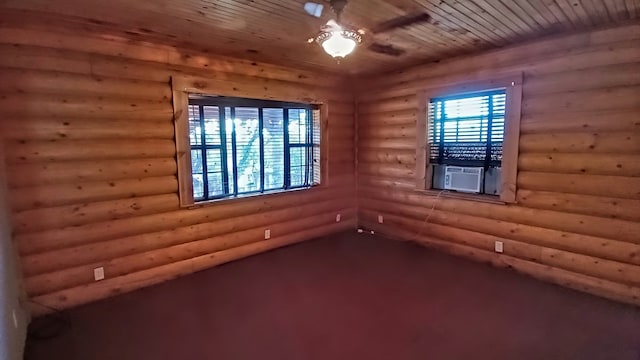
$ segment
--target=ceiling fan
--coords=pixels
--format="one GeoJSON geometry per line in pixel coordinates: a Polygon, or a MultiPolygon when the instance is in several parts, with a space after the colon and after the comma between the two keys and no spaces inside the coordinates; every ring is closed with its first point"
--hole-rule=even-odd
{"type": "MultiPolygon", "coordinates": [[[[328,4],[336,15],[336,19],[329,20],[326,24],[321,27],[319,34],[308,39],[309,44],[315,42],[321,45],[328,54],[339,60],[351,53],[357,45],[363,42],[363,38],[365,38],[368,50],[378,53],[397,57],[402,55],[407,51],[392,44],[386,43],[380,40],[376,40],[376,35],[386,33],[397,29],[406,28],[421,23],[429,22],[431,16],[427,13],[423,12],[396,17],[378,24],[368,29],[360,28],[358,30],[340,22],[340,16],[342,12],[347,4],[348,0],[326,0],[323,2],[328,4]]],[[[313,17],[320,18],[325,7],[324,3],[308,2],[304,4],[304,11],[313,17]]]]}

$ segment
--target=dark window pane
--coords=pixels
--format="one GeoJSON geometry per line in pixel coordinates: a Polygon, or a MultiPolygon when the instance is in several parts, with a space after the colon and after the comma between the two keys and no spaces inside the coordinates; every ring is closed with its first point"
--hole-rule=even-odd
{"type": "Polygon", "coordinates": [[[307,162],[307,155],[306,157],[307,149],[304,147],[292,147],[290,150],[290,161],[291,167],[290,171],[291,177],[291,186],[293,187],[306,185],[305,178],[306,171],[308,163],[307,162]]]}
{"type": "Polygon", "coordinates": [[[429,105],[428,115],[430,120],[428,129],[430,144],[429,155],[433,168],[432,185],[436,188],[445,188],[445,172],[448,166],[483,168],[485,177],[481,179],[480,192],[496,194],[495,186],[490,185],[499,182],[500,170],[502,155],[502,144],[504,137],[506,95],[504,90],[493,90],[487,92],[433,99],[429,105]]]}
{"type": "Polygon", "coordinates": [[[435,99],[429,104],[429,112],[430,120],[429,137],[431,145],[429,156],[433,163],[466,166],[499,166],[502,155],[502,143],[504,136],[504,117],[506,96],[504,90],[478,93],[465,96],[455,96],[447,98],[435,99]]]}
{"type": "Polygon", "coordinates": [[[241,193],[260,190],[260,133],[258,115],[258,108],[236,108],[234,121],[236,140],[236,163],[238,180],[238,192],[241,193]]]}
{"type": "Polygon", "coordinates": [[[235,184],[233,174],[234,165],[233,156],[233,144],[232,139],[234,131],[234,122],[231,115],[231,107],[225,107],[225,120],[226,142],[227,169],[229,189],[229,193],[233,194],[235,191],[235,184]]]}
{"type": "Polygon", "coordinates": [[[203,175],[201,174],[193,174],[192,176],[193,186],[194,198],[196,199],[200,199],[204,198],[204,186],[203,175]]]}
{"type": "Polygon", "coordinates": [[[203,109],[204,116],[205,136],[205,143],[208,145],[221,145],[220,134],[219,107],[215,106],[204,106],[203,109]]]}
{"type": "Polygon", "coordinates": [[[203,200],[231,195],[278,189],[282,189],[287,186],[298,187],[319,183],[320,173],[320,132],[319,111],[312,111],[304,106],[289,108],[290,104],[265,101],[254,101],[250,99],[233,99],[222,97],[194,97],[190,98],[189,114],[190,138],[192,149],[192,161],[194,193],[197,199],[203,200]]]}
{"type": "Polygon", "coordinates": [[[197,173],[202,174],[203,172],[202,154],[200,150],[191,150],[192,174],[193,173],[197,173]]]}
{"type": "Polygon", "coordinates": [[[216,149],[212,150],[206,150],[207,166],[208,191],[210,197],[217,196],[224,194],[224,188],[222,178],[222,166],[221,151],[216,149]]]}
{"type": "Polygon", "coordinates": [[[265,183],[264,188],[267,190],[280,188],[284,188],[284,166],[284,129],[283,125],[284,119],[284,109],[279,109],[265,108],[263,111],[263,127],[264,169],[265,183]]]}
{"type": "Polygon", "coordinates": [[[293,144],[299,144],[307,142],[307,130],[306,128],[308,119],[307,118],[307,109],[288,109],[289,122],[288,126],[289,138],[289,142],[293,144]]]}
{"type": "Polygon", "coordinates": [[[208,173],[215,172],[222,172],[222,167],[221,154],[220,150],[216,149],[209,149],[206,151],[207,165],[206,163],[207,171],[208,173]]]}
{"type": "Polygon", "coordinates": [[[191,145],[201,145],[201,134],[199,112],[199,106],[195,105],[189,105],[189,137],[191,145]]]}

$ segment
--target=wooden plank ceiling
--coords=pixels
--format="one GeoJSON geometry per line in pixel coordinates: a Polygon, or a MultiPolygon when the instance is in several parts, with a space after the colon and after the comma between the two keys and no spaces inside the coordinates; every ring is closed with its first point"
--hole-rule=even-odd
{"type": "Polygon", "coordinates": [[[205,50],[211,52],[286,65],[352,73],[371,73],[512,44],[540,36],[602,26],[609,24],[640,19],[640,0],[350,0],[343,14],[343,20],[357,27],[369,28],[399,16],[427,12],[432,16],[429,22],[376,35],[367,39],[369,44],[373,41],[405,50],[402,56],[392,56],[373,52],[362,46],[352,55],[339,64],[322,52],[318,45],[305,43],[333,14],[327,7],[319,20],[303,12],[304,0],[167,0],[142,1],[120,0],[5,0],[0,3],[6,15],[12,13],[11,17],[28,16],[23,10],[65,15],[77,22],[124,30],[131,36],[146,37],[169,44],[205,50]]]}

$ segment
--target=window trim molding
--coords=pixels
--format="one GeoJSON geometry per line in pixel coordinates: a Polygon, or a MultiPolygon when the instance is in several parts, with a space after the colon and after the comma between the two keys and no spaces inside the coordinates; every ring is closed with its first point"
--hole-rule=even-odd
{"type": "Polygon", "coordinates": [[[456,82],[423,88],[416,93],[417,109],[416,130],[416,187],[418,191],[437,194],[441,191],[432,189],[431,181],[429,181],[433,176],[427,152],[430,143],[427,138],[428,124],[427,106],[431,99],[447,96],[467,94],[495,89],[504,88],[506,93],[505,116],[505,124],[503,146],[501,189],[499,200],[490,195],[456,193],[455,197],[478,201],[488,201],[500,203],[515,203],[517,188],[517,166],[519,154],[518,143],[519,143],[523,76],[522,72],[515,72],[480,80],[465,82],[456,82]]]}
{"type": "Polygon", "coordinates": [[[226,201],[250,198],[258,196],[271,196],[288,192],[294,192],[307,188],[297,188],[251,195],[194,202],[193,187],[191,171],[191,148],[189,138],[189,123],[188,116],[189,94],[213,95],[275,101],[306,103],[317,107],[320,113],[320,170],[320,184],[312,187],[323,187],[328,186],[328,113],[328,99],[319,98],[305,87],[274,80],[272,87],[254,86],[247,82],[246,88],[236,82],[189,76],[171,76],[173,116],[175,135],[179,203],[181,208],[197,208],[226,201]]]}
{"type": "Polygon", "coordinates": [[[189,138],[188,101],[188,92],[179,90],[175,85],[175,81],[172,77],[173,82],[172,93],[174,117],[175,140],[176,146],[176,159],[178,182],[178,191],[180,207],[189,207],[195,204],[193,193],[193,187],[191,171],[191,150],[189,138]],[[179,136],[182,134],[187,136],[179,136]]]}

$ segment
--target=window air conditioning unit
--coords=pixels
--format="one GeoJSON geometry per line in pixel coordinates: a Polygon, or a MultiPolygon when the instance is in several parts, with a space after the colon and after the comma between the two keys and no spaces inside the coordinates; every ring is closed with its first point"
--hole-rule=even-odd
{"type": "Polygon", "coordinates": [[[445,189],[466,192],[480,193],[481,189],[484,170],[482,167],[468,167],[446,166],[445,171],[445,189]]]}

